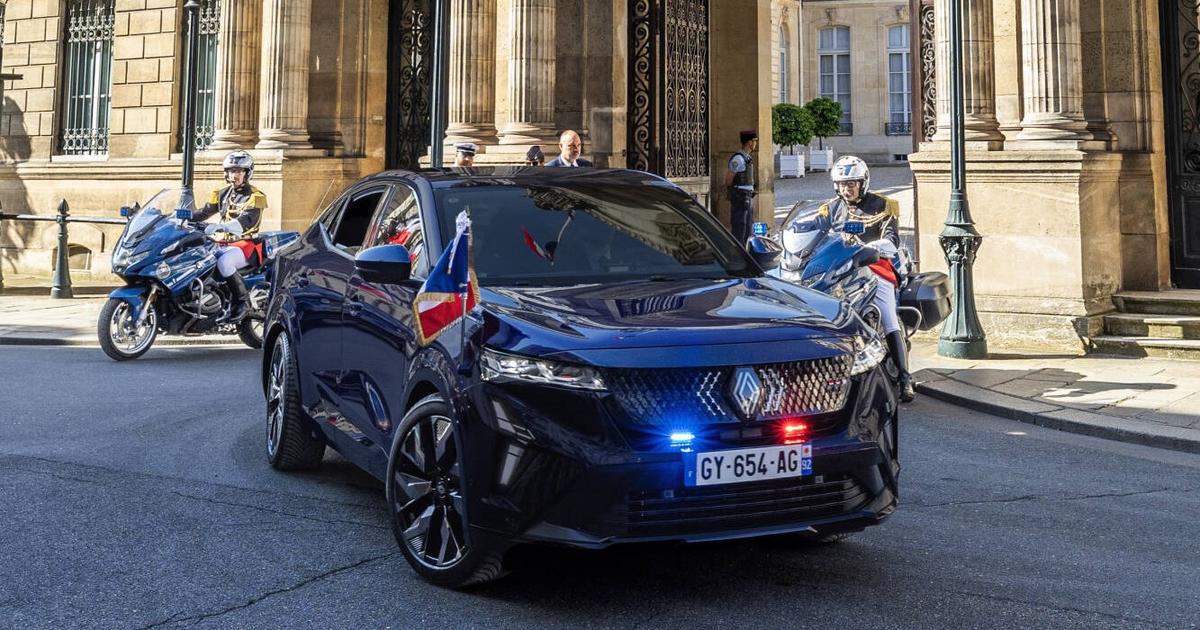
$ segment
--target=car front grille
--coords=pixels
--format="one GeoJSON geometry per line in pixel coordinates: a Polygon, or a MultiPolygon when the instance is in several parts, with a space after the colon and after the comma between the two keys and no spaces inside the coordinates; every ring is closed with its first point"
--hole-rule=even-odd
{"type": "Polygon", "coordinates": [[[667,427],[681,422],[711,424],[733,422],[825,414],[840,410],[845,406],[850,390],[850,371],[853,359],[849,354],[806,361],[748,366],[758,378],[759,402],[749,415],[735,402],[732,383],[739,368],[730,366],[705,368],[671,369],[627,369],[606,371],[605,381],[634,426],[667,427]]]}
{"type": "Polygon", "coordinates": [[[840,516],[862,509],[872,497],[852,478],[848,476],[817,481],[788,479],[708,488],[700,487],[669,491],[647,491],[631,492],[628,496],[624,521],[629,535],[650,535],[720,531],[733,528],[764,527],[840,516]]]}

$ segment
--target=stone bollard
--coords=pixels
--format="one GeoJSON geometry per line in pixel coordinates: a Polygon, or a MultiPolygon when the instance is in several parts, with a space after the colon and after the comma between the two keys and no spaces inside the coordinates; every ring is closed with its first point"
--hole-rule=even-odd
{"type": "Polygon", "coordinates": [[[51,298],[57,298],[68,299],[73,297],[69,269],[69,249],[68,226],[69,206],[64,198],[59,203],[57,222],[59,227],[57,253],[50,295],[51,298]]]}

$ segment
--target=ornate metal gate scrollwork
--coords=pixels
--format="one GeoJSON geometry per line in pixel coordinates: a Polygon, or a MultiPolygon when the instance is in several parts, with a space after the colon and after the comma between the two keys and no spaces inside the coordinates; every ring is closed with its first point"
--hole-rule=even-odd
{"type": "Polygon", "coordinates": [[[937,125],[936,54],[934,0],[913,0],[910,13],[915,18],[917,35],[912,42],[913,71],[912,75],[914,100],[914,151],[918,142],[932,140],[937,125]]]}
{"type": "Polygon", "coordinates": [[[419,160],[428,150],[431,123],[432,75],[434,27],[434,10],[432,0],[391,0],[389,18],[389,46],[387,100],[387,153],[386,162],[388,168],[419,168],[419,160]]]}
{"type": "Polygon", "coordinates": [[[627,163],[629,168],[660,174],[670,178],[705,177],[709,174],[709,24],[708,0],[629,0],[629,121],[627,163]]]}
{"type": "Polygon", "coordinates": [[[1162,29],[1164,99],[1168,170],[1172,271],[1172,282],[1180,288],[1200,288],[1200,172],[1200,15],[1196,0],[1162,0],[1159,5],[1162,29]]]}

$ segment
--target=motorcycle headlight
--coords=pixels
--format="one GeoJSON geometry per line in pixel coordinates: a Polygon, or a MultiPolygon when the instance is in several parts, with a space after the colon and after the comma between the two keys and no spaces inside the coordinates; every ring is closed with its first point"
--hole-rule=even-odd
{"type": "Polygon", "coordinates": [[[122,267],[127,268],[137,264],[149,256],[151,252],[147,251],[136,254],[132,254],[130,250],[126,249],[121,249],[113,256],[112,261],[113,267],[122,267]]]}
{"type": "Polygon", "coordinates": [[[484,381],[514,381],[597,391],[605,390],[605,384],[597,371],[590,367],[501,353],[488,349],[484,349],[481,356],[481,375],[484,381]]]}
{"type": "Polygon", "coordinates": [[[857,349],[851,371],[851,376],[862,374],[878,366],[887,355],[887,350],[880,337],[875,336],[865,343],[860,342],[856,344],[857,349]]]}

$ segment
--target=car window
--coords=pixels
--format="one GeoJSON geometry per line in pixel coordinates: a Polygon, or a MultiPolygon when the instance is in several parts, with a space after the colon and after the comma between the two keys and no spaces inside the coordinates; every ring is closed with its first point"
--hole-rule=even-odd
{"type": "Polygon", "coordinates": [[[503,184],[448,188],[436,191],[437,213],[442,235],[453,235],[456,215],[465,210],[471,218],[474,269],[481,284],[488,286],[540,286],[647,279],[752,277],[759,273],[746,254],[699,204],[685,193],[669,186],[573,183],[569,186],[503,184]]]}
{"type": "Polygon", "coordinates": [[[350,197],[333,233],[332,242],[352,255],[356,254],[361,248],[364,242],[374,214],[387,189],[380,187],[357,193],[350,197]]]}
{"type": "Polygon", "coordinates": [[[423,277],[427,274],[428,266],[418,200],[415,190],[403,185],[397,185],[384,207],[369,236],[368,247],[386,244],[397,244],[405,246],[409,251],[412,261],[412,272],[414,276],[423,277]]]}
{"type": "Polygon", "coordinates": [[[323,228],[326,234],[329,235],[333,233],[333,229],[339,213],[345,202],[345,196],[338,198],[325,209],[321,213],[317,221],[323,228]]]}

